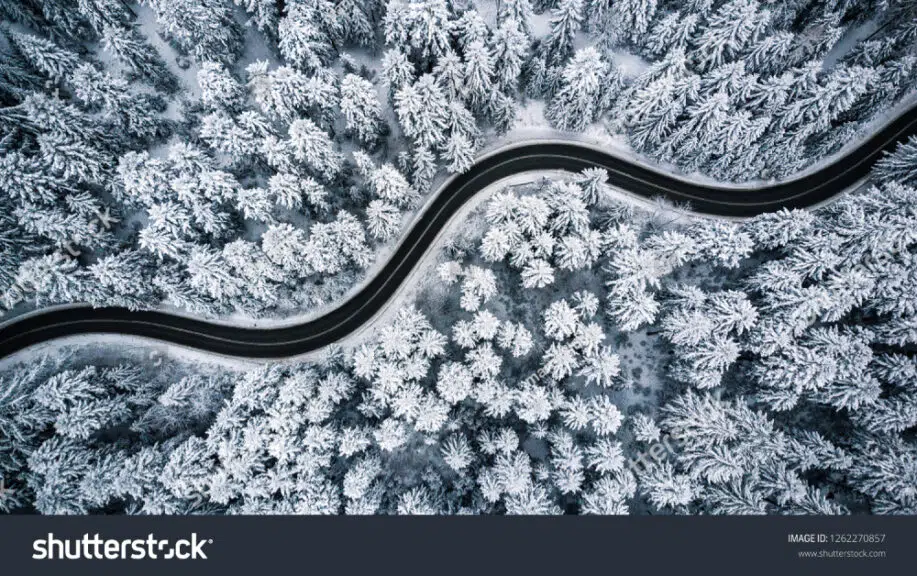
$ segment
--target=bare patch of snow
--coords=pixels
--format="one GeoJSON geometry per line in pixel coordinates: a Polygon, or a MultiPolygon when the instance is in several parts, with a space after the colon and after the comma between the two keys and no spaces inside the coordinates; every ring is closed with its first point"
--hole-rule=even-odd
{"type": "Polygon", "coordinates": [[[168,358],[188,365],[189,369],[196,372],[211,371],[217,368],[238,372],[243,372],[259,366],[259,362],[196,350],[151,339],[113,334],[93,334],[62,338],[35,345],[12,356],[0,359],[0,372],[12,370],[24,365],[31,365],[48,356],[53,358],[66,357],[69,363],[76,362],[84,362],[93,363],[102,360],[130,361],[144,366],[150,369],[156,369],[168,358]]]}
{"type": "Polygon", "coordinates": [[[846,31],[842,37],[823,58],[822,70],[828,70],[834,67],[853,47],[857,42],[868,37],[878,29],[878,24],[872,19],[846,31]]]}
{"type": "Polygon", "coordinates": [[[161,56],[169,69],[178,79],[183,89],[187,91],[192,99],[200,98],[200,89],[197,82],[197,74],[200,67],[189,58],[187,58],[188,65],[185,69],[178,66],[177,59],[181,57],[177,51],[165,40],[158,34],[155,14],[151,8],[143,3],[133,7],[137,17],[137,21],[140,31],[161,56]]]}

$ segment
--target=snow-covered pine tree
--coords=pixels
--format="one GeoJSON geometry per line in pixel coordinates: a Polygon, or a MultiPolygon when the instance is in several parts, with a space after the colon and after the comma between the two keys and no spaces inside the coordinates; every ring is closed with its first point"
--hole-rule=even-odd
{"type": "MultiPolygon", "coordinates": [[[[320,13],[315,7],[311,6],[312,2],[293,2],[280,20],[277,31],[278,37],[278,46],[285,62],[298,68],[305,72],[312,72],[328,65],[334,57],[334,50],[331,40],[322,28],[320,13]]],[[[329,4],[326,9],[333,8],[329,4]]]]}
{"type": "Polygon", "coordinates": [[[66,81],[74,70],[79,65],[80,60],[77,54],[58,45],[54,41],[4,27],[3,32],[17,52],[37,71],[46,77],[57,82],[66,81]]]}
{"type": "Polygon", "coordinates": [[[198,61],[220,61],[228,64],[235,60],[242,48],[242,33],[232,15],[232,7],[229,0],[146,0],[155,13],[158,25],[165,36],[175,41],[180,48],[190,54],[198,61]]]}
{"type": "Polygon", "coordinates": [[[177,86],[177,82],[173,74],[169,71],[161,57],[140,32],[133,25],[106,25],[101,32],[101,42],[104,49],[114,55],[129,68],[132,73],[144,77],[159,87],[169,90],[174,90],[177,86]]]}
{"type": "Polygon", "coordinates": [[[551,32],[547,40],[545,47],[548,60],[552,65],[562,65],[573,52],[573,41],[583,22],[583,0],[560,0],[552,12],[551,27],[551,32]]]}
{"type": "Polygon", "coordinates": [[[614,74],[610,74],[610,67],[595,49],[590,47],[578,51],[564,67],[559,88],[550,102],[546,114],[554,125],[563,130],[582,131],[586,125],[596,120],[610,105],[616,91],[621,85],[616,83],[614,74]]]}
{"type": "Polygon", "coordinates": [[[353,74],[347,74],[341,82],[341,100],[340,104],[341,112],[346,120],[346,128],[363,144],[373,144],[378,138],[382,124],[381,113],[381,105],[376,94],[374,86],[368,81],[353,74]]]}

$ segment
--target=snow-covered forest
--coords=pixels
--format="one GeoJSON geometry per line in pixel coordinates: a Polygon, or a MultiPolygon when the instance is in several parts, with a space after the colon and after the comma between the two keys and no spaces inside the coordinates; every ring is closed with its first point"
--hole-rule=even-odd
{"type": "MultiPolygon", "coordinates": [[[[413,295],[374,327],[367,340],[330,347],[319,360],[237,368],[87,351],[31,357],[0,375],[0,510],[49,513],[546,514],[917,514],[917,139],[880,160],[866,185],[815,211],[786,210],[739,222],[694,218],[666,205],[638,205],[621,200],[599,168],[498,190],[447,243],[413,295]]],[[[732,182],[788,178],[863,137],[917,89],[917,6],[904,0],[556,0],[285,0],[0,0],[0,305],[9,317],[55,303],[171,309],[206,317],[283,318],[328,307],[366,276],[445,176],[466,171],[482,148],[512,136],[526,110],[539,108],[555,136],[598,130],[626,142],[633,157],[681,174],[732,182]]]]}
{"type": "Polygon", "coordinates": [[[688,2],[559,0],[532,5],[529,0],[465,1],[235,0],[147,0],[138,5],[118,0],[6,0],[1,2],[0,140],[0,250],[0,306],[13,314],[56,303],[175,308],[204,316],[277,317],[308,313],[333,303],[364,276],[383,248],[396,242],[409,217],[429,193],[435,176],[467,170],[479,148],[512,130],[521,111],[540,101],[550,126],[569,133],[596,126],[623,137],[644,160],[722,180],[783,178],[834,152],[914,91],[916,27],[913,4],[901,1],[688,2]],[[623,74],[617,59],[643,62],[637,73],[623,74]]]}
{"type": "Polygon", "coordinates": [[[318,362],[273,365],[246,371],[190,369],[174,359],[161,366],[107,355],[89,363],[79,354],[48,358],[11,372],[0,382],[1,472],[15,481],[2,506],[51,513],[123,512],[160,513],[595,513],[690,513],[757,514],[917,513],[917,357],[917,293],[912,289],[917,272],[917,193],[896,176],[912,151],[905,149],[882,164],[872,185],[816,213],[784,210],[739,224],[673,218],[668,210],[646,211],[611,200],[601,170],[499,192],[474,217],[490,225],[483,235],[458,237],[444,248],[437,267],[411,305],[401,306],[364,344],[329,348],[318,362]]]}

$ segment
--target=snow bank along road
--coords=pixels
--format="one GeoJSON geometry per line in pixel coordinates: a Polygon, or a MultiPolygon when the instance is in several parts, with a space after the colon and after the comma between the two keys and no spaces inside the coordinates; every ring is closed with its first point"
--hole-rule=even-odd
{"type": "Polygon", "coordinates": [[[395,293],[450,218],[471,197],[489,185],[517,173],[548,170],[578,171],[595,166],[608,170],[610,184],[645,198],[662,196],[676,202],[690,202],[691,210],[701,214],[746,217],[783,208],[812,207],[862,182],[877,159],[900,140],[917,132],[917,105],[902,114],[852,150],[822,168],[790,181],[755,188],[718,186],[695,183],[611,155],[593,147],[571,143],[528,143],[502,149],[480,159],[470,170],[447,181],[435,195],[384,266],[364,288],[326,314],[304,323],[274,328],[248,328],[214,323],[158,311],[131,311],[120,308],[65,307],[39,312],[0,327],[0,359],[30,346],[53,339],[82,334],[103,333],[145,337],[225,355],[252,358],[282,358],[300,355],[339,341],[369,321],[395,293]]]}

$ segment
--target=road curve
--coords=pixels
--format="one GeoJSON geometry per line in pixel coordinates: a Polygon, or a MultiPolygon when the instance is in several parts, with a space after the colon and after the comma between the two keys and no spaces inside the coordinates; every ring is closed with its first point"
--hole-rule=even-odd
{"type": "Polygon", "coordinates": [[[519,145],[482,158],[470,170],[449,180],[437,193],[386,264],[361,290],[328,313],[307,322],[275,328],[249,328],[214,323],[158,311],[131,311],[121,308],[66,307],[33,314],[0,327],[0,360],[30,346],[58,338],[82,334],[118,334],[150,338],[224,355],[260,359],[293,357],[321,348],[346,337],[371,319],[395,293],[450,218],[475,194],[503,178],[525,172],[549,170],[579,171],[596,166],[608,170],[610,185],[647,198],[662,196],[676,202],[689,202],[693,212],[711,215],[746,217],[787,207],[802,208],[817,205],[861,182],[877,159],[899,141],[917,132],[917,106],[908,109],[850,152],[819,169],[789,181],[754,188],[707,185],[693,182],[605,153],[593,147],[570,143],[535,143],[519,145]]]}

